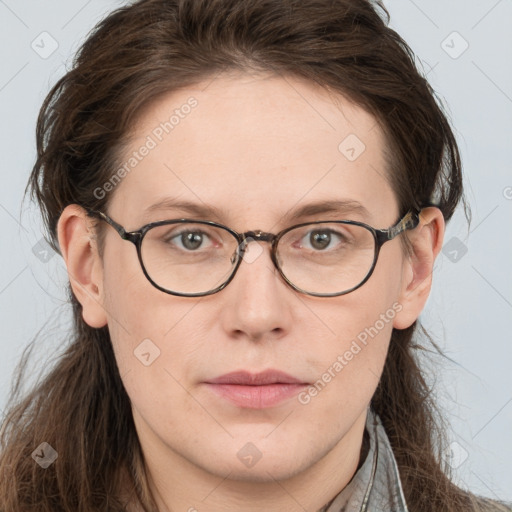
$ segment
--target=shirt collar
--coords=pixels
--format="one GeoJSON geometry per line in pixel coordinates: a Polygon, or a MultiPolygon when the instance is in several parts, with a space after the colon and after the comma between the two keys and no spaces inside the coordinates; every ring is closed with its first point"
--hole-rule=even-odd
{"type": "Polygon", "coordinates": [[[397,464],[388,438],[379,416],[369,407],[367,413],[365,430],[369,438],[369,449],[364,461],[345,488],[327,505],[318,512],[387,512],[391,510],[395,512],[408,512],[400,480],[397,464]]]}

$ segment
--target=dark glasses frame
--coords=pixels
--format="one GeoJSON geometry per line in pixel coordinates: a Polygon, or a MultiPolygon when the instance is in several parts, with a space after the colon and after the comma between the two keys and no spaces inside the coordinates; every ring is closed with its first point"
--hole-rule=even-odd
{"type": "Polygon", "coordinates": [[[422,210],[414,209],[410,210],[392,226],[386,229],[378,229],[361,222],[349,220],[330,220],[307,222],[288,227],[276,234],[254,230],[239,233],[232,229],[217,222],[182,218],[159,221],[147,224],[134,231],[128,231],[106,214],[98,210],[86,209],[87,213],[90,217],[97,218],[106,222],[113,227],[123,240],[129,241],[136,246],[138,258],[144,274],[153,286],[165,293],[183,297],[195,297],[211,295],[224,289],[233,279],[240,265],[247,246],[250,241],[259,241],[271,243],[271,258],[274,265],[285,282],[295,290],[303,294],[320,297],[330,297],[348,294],[362,286],[372,275],[377,262],[381,247],[386,243],[405,231],[416,228],[419,223],[419,216],[422,210]],[[372,235],[375,241],[374,257],[372,265],[363,280],[357,285],[347,290],[341,292],[324,294],[306,291],[293,284],[285,275],[281,269],[277,257],[277,246],[282,236],[295,228],[324,223],[335,223],[360,226],[368,230],[372,235]],[[172,291],[162,287],[152,280],[147,271],[143,261],[141,248],[144,237],[151,229],[163,225],[179,224],[181,223],[192,223],[212,226],[223,229],[232,235],[238,241],[237,250],[233,256],[236,257],[236,262],[232,260],[235,265],[230,275],[222,284],[210,291],[190,294],[172,291]]]}

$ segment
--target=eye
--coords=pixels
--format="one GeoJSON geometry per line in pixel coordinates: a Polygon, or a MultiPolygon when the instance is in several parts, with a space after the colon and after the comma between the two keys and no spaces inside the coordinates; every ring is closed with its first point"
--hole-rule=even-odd
{"type": "Polygon", "coordinates": [[[159,242],[172,249],[177,249],[188,252],[196,252],[211,249],[219,246],[219,238],[213,229],[211,233],[208,229],[199,228],[195,226],[188,225],[188,226],[166,230],[164,233],[156,231],[151,235],[156,235],[159,242]]]}
{"type": "Polygon", "coordinates": [[[316,251],[324,251],[327,249],[338,249],[342,248],[350,243],[349,234],[342,231],[331,228],[323,228],[319,229],[317,228],[308,231],[302,235],[299,242],[299,246],[308,249],[312,249],[316,251]]]}
{"type": "Polygon", "coordinates": [[[210,235],[206,231],[195,228],[191,229],[182,229],[176,233],[175,231],[171,234],[166,236],[164,240],[165,244],[173,245],[180,249],[188,251],[195,251],[207,249],[214,247],[216,245],[210,235]]]}
{"type": "Polygon", "coordinates": [[[207,239],[207,235],[203,232],[195,231],[196,232],[188,231],[184,231],[176,235],[171,240],[177,239],[180,243],[182,248],[189,250],[198,250],[207,239]]]}

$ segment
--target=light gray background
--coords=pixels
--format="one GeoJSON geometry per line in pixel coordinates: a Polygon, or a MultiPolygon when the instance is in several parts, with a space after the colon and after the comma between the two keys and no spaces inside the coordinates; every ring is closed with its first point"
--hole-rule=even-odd
{"type": "MultiPolygon", "coordinates": [[[[512,337],[509,330],[512,318],[512,50],[512,2],[508,0],[384,0],[391,14],[391,25],[408,41],[453,122],[462,153],[468,198],[474,214],[469,231],[460,210],[447,230],[443,252],[436,263],[433,291],[421,320],[452,361],[435,360],[436,394],[451,425],[451,451],[445,454],[454,468],[458,484],[488,496],[512,500],[512,337]]],[[[38,245],[42,235],[36,208],[27,201],[21,211],[23,191],[35,156],[34,129],[38,110],[51,85],[70,67],[71,58],[87,33],[102,16],[125,2],[108,0],[70,1],[0,0],[0,35],[1,39],[0,102],[1,185],[0,190],[0,318],[3,334],[0,343],[0,409],[4,409],[14,368],[23,349],[41,328],[29,378],[45,370],[66,337],[70,317],[63,291],[67,278],[61,257],[38,245]],[[59,46],[49,57],[43,53],[52,51],[52,38],[59,46]]]]}

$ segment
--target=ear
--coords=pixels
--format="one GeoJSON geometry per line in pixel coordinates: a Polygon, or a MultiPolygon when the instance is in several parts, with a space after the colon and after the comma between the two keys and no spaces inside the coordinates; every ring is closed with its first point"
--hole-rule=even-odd
{"type": "Polygon", "coordinates": [[[400,295],[397,301],[402,305],[402,309],[394,318],[393,327],[397,329],[405,329],[414,323],[423,309],[430,293],[432,281],[432,275],[435,259],[442,248],[445,226],[444,218],[442,212],[437,207],[427,207],[422,210],[419,216],[421,221],[414,230],[407,232],[411,247],[412,254],[405,256],[400,295]]]}
{"type": "Polygon", "coordinates": [[[82,306],[82,317],[89,326],[99,328],[107,325],[107,316],[103,304],[103,295],[102,290],[103,276],[101,259],[98,253],[93,223],[83,208],[75,204],[66,206],[60,217],[57,228],[59,244],[67,269],[72,289],[76,297],[82,306]]]}

